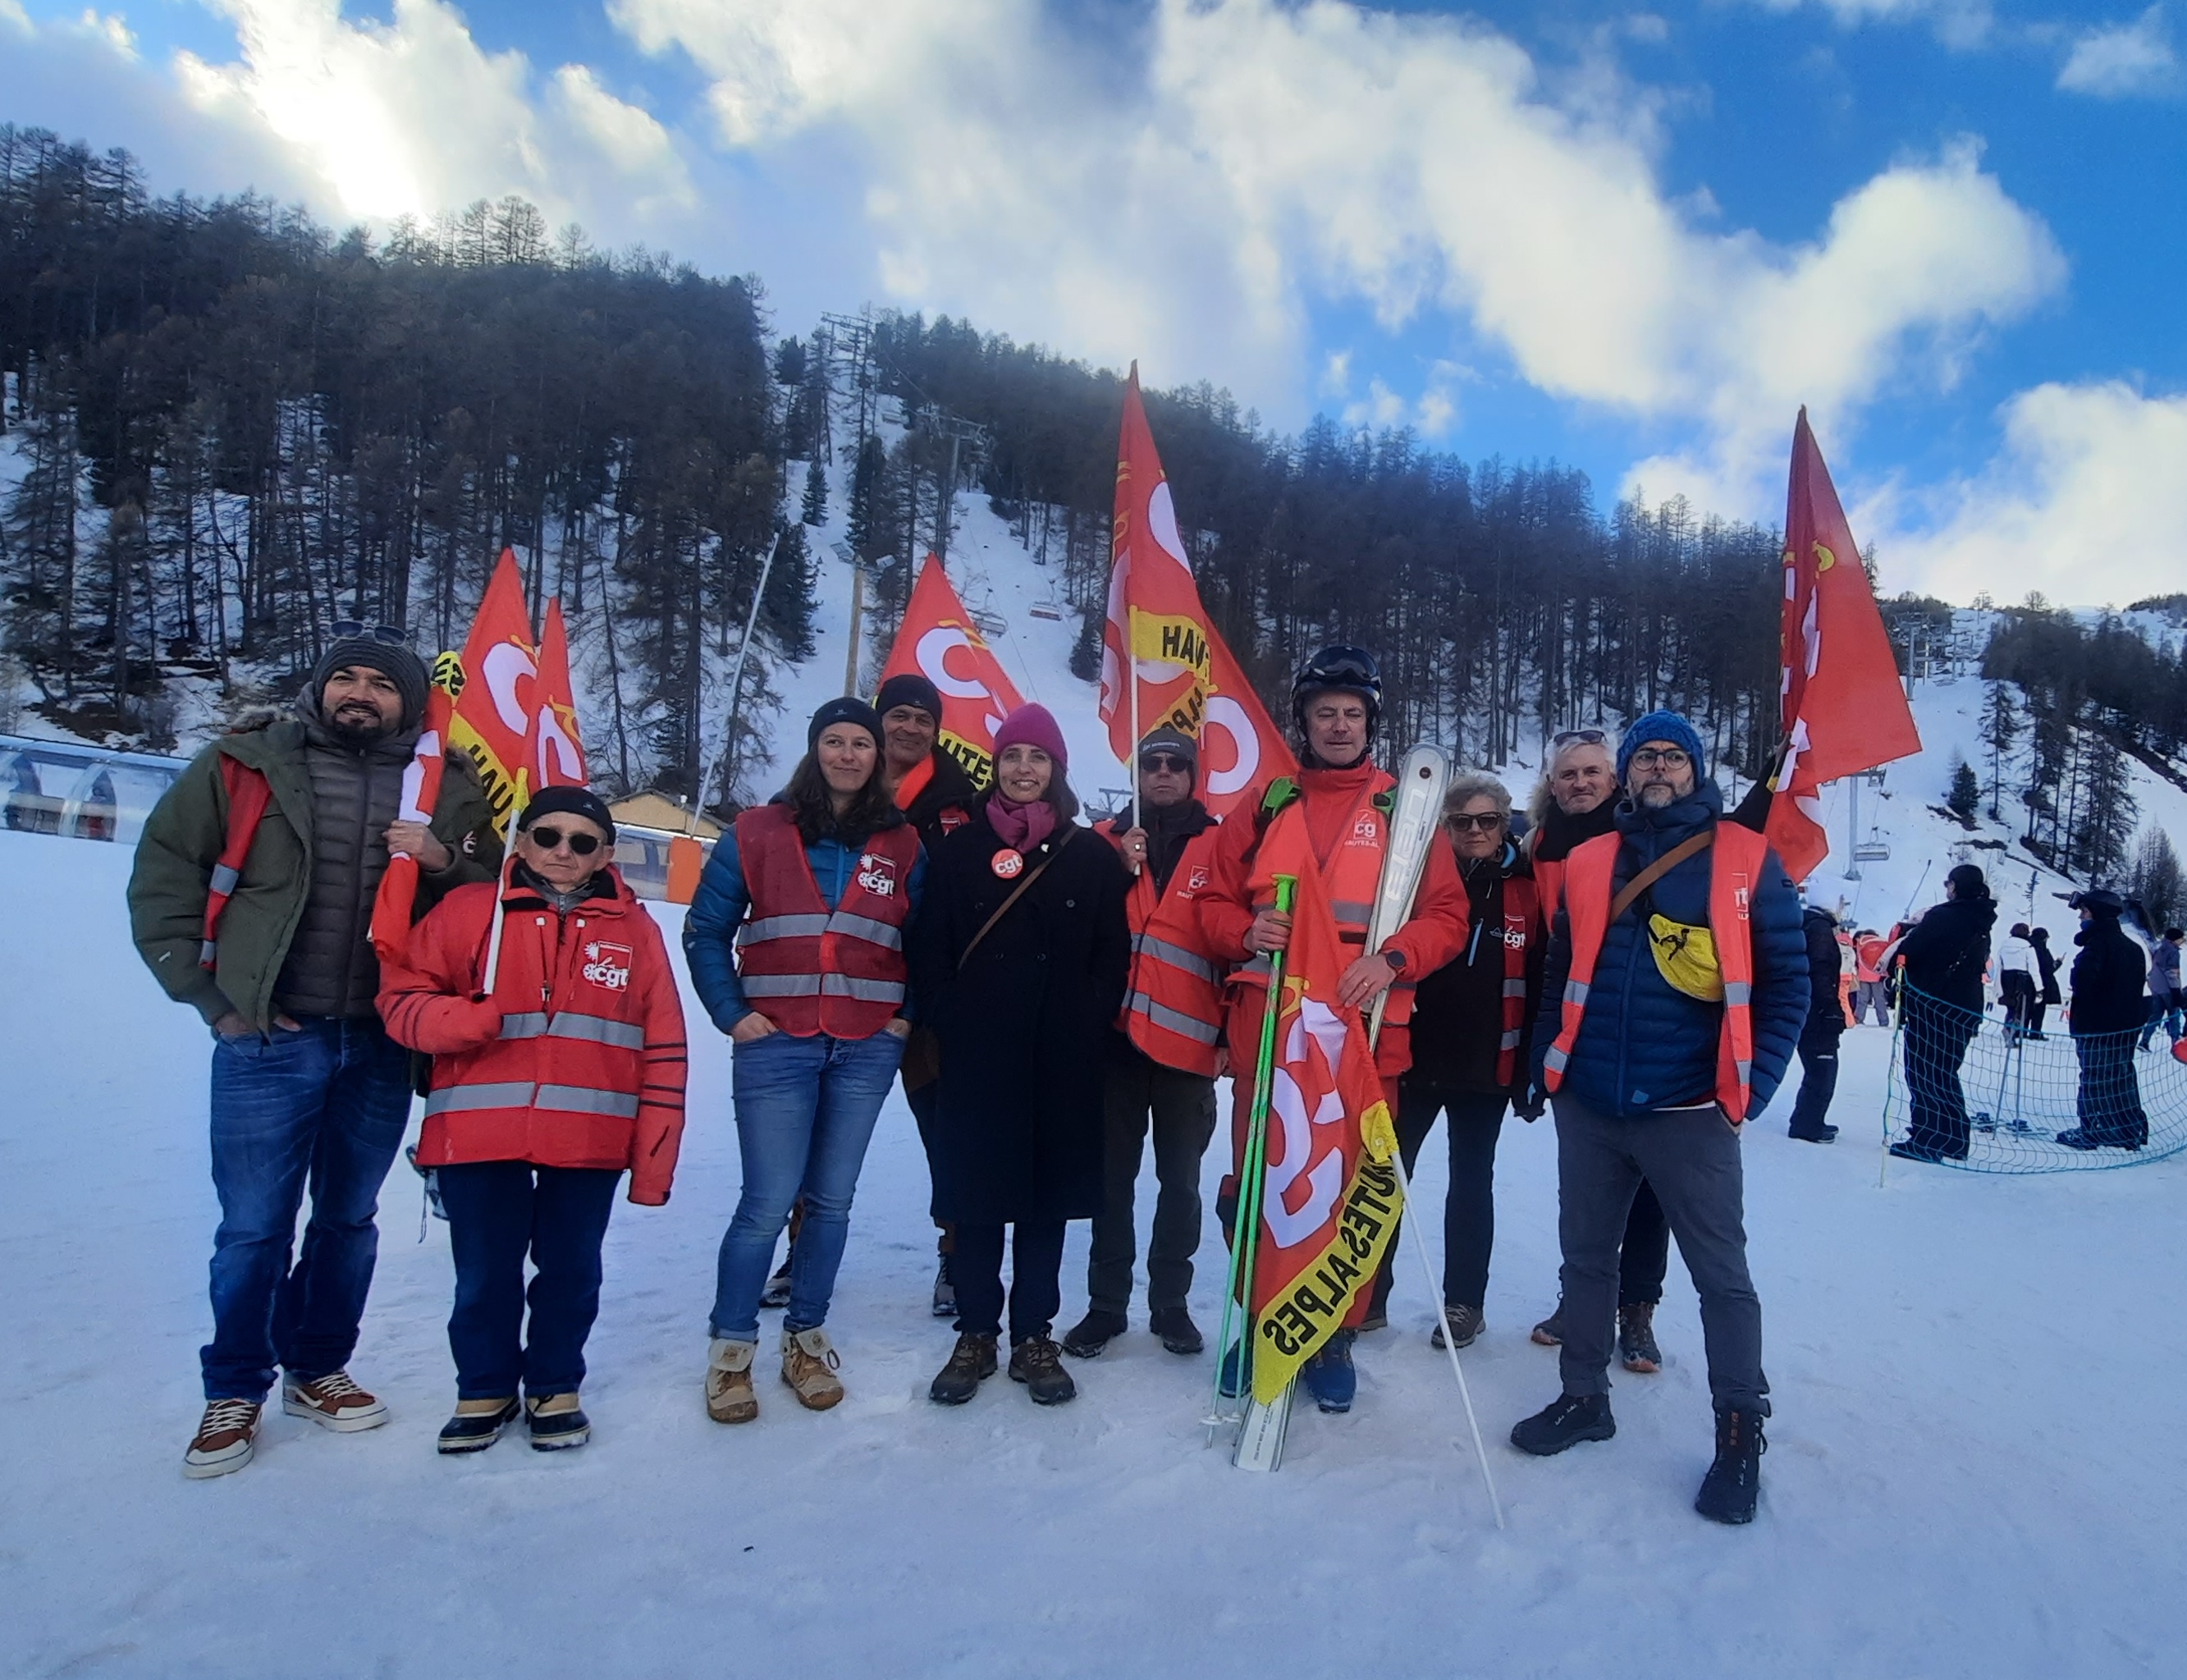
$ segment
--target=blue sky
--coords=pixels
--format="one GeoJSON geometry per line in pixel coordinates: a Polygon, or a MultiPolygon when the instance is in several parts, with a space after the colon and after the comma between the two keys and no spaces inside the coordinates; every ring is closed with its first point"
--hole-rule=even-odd
{"type": "Polygon", "coordinates": [[[1405,424],[1459,454],[1560,458],[1587,468],[1604,503],[1634,486],[1741,517],[1776,518],[1792,412],[1807,402],[1863,538],[1881,549],[1886,585],[2099,603],[2187,587],[2187,3],[2060,5],[2008,0],[1713,0],[1644,8],[1598,3],[1361,5],[1341,0],[621,0],[553,6],[407,0],[133,0],[104,13],[52,0],[0,0],[0,115],[138,152],[161,187],[266,190],[339,222],[385,222],[516,190],[615,247],[638,241],[766,281],[782,331],[864,301],[948,312],[1110,366],[1136,355],[1154,384],[1211,378],[1285,429],[1320,410],[1361,424],[1405,424]]]}

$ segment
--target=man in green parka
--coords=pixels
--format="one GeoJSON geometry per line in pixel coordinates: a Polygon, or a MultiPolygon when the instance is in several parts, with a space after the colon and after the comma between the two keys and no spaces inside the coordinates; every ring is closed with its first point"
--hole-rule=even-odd
{"type": "Polygon", "coordinates": [[[391,849],[419,862],[419,914],[453,885],[493,877],[500,854],[493,812],[474,770],[460,753],[449,756],[430,824],[401,821],[402,781],[416,746],[428,687],[424,666],[396,630],[340,623],[291,716],[227,735],[200,754],[151,812],[138,845],[128,894],[134,942],[164,989],[202,1014],[215,1037],[211,1082],[211,1166],[222,1212],[210,1272],[215,1335],[200,1351],[206,1408],[183,1461],[189,1477],[227,1475],[250,1462],[265,1398],[280,1372],[284,1410],[342,1432],[385,1422],[387,1408],[347,1375],[376,1256],[376,1199],[408,1124],[410,1090],[406,1054],[385,1035],[374,1009],[379,966],[368,936],[374,901],[391,849]],[[295,1223],[307,1185],[313,1205],[299,1252],[290,1263],[295,1223]],[[232,881],[222,854],[248,840],[232,881]],[[228,887],[215,929],[207,929],[208,902],[228,887]],[[252,826],[252,790],[267,795],[252,826]]]}

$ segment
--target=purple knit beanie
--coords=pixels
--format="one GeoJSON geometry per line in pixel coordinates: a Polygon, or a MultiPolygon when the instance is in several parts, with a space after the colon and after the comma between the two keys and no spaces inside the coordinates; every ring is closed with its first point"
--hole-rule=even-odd
{"type": "Polygon", "coordinates": [[[1034,703],[1020,705],[1004,720],[994,738],[993,752],[998,760],[1008,746],[1022,744],[1039,748],[1053,760],[1059,775],[1068,771],[1068,753],[1062,733],[1053,715],[1043,705],[1034,703]]]}

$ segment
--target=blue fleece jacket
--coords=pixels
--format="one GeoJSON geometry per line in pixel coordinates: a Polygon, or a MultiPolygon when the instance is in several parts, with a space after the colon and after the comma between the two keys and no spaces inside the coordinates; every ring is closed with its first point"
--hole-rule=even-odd
{"type": "MultiPolygon", "coordinates": [[[[721,834],[704,869],[684,924],[683,940],[693,986],[717,1029],[726,1034],[752,1009],[741,985],[734,958],[734,939],[751,903],[751,891],[741,868],[734,826],[721,834]]],[[[830,836],[807,847],[806,857],[822,897],[832,912],[853,874],[861,848],[850,848],[830,836]]],[[[907,924],[918,908],[923,891],[927,857],[923,846],[915,857],[908,883],[907,924]]],[[[901,1014],[911,1017],[908,1005],[901,1014]]]]}
{"type": "MultiPolygon", "coordinates": [[[[1710,1102],[1716,1095],[1717,1060],[1723,1006],[1681,993],[1661,976],[1643,932],[1649,902],[1657,913],[1682,923],[1706,924],[1712,850],[1682,862],[1651,886],[1641,902],[1607,930],[1563,1090],[1601,1111],[1621,1115],[1710,1102]]],[[[1773,851],[1751,900],[1754,979],[1751,1007],[1755,1043],[1749,1118],[1764,1110],[1783,1076],[1809,1007],[1811,986],[1800,905],[1793,885],[1773,851]]],[[[1620,803],[1615,822],[1622,840],[1613,876],[1613,892],[1657,857],[1722,817],[1722,795],[1714,783],[1702,783],[1693,794],[1656,812],[1620,803]]],[[[1545,979],[1532,1038],[1535,1080],[1540,1085],[1544,1059],[1560,1029],[1561,998],[1571,955],[1567,913],[1560,909],[1548,952],[1545,979]]]]}

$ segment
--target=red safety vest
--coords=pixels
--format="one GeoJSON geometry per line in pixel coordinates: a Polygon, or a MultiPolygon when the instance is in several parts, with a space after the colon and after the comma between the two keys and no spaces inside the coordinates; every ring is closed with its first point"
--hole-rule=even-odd
{"type": "Polygon", "coordinates": [[[222,753],[217,762],[228,805],[222,849],[209,879],[200,958],[200,968],[211,972],[217,965],[217,927],[227,904],[239,884],[240,872],[273,796],[270,784],[263,773],[222,753]]]}
{"type": "MultiPolygon", "coordinates": [[[[1133,883],[1126,902],[1133,949],[1128,992],[1117,1024],[1141,1051],[1164,1066],[1212,1078],[1223,1022],[1223,965],[1209,953],[1200,924],[1196,900],[1212,878],[1212,858],[1217,828],[1211,827],[1189,841],[1165,892],[1156,892],[1151,868],[1143,869],[1133,883]]],[[[1114,824],[1102,832],[1114,844],[1121,844],[1122,834],[1114,824]]]]}
{"type": "Polygon", "coordinates": [[[916,830],[905,823],[870,836],[835,909],[831,913],[814,879],[803,840],[786,806],[771,804],[743,812],[734,822],[738,857],[751,899],[747,919],[738,931],[739,977],[746,997],[778,1028],[796,1036],[863,1039],[878,1032],[902,1009],[908,981],[902,935],[909,911],[909,881],[920,846],[916,830]]]}
{"type": "MultiPolygon", "coordinates": [[[[1341,941],[1363,955],[1388,840],[1388,822],[1376,799],[1395,786],[1395,778],[1379,770],[1361,795],[1326,868],[1314,854],[1305,815],[1303,794],[1297,794],[1270,820],[1254,857],[1249,890],[1255,914],[1274,908],[1276,874],[1302,875],[1313,869],[1320,873],[1341,941]]],[[[1402,972],[1390,988],[1384,1019],[1386,1027],[1406,1027],[1412,1015],[1418,976],[1402,972]]],[[[1233,978],[1265,989],[1272,965],[1263,952],[1234,972],[1233,978]]]]}
{"type": "Polygon", "coordinates": [[[1517,1050],[1524,1031],[1526,1008],[1528,956],[1535,929],[1539,923],[1539,901],[1535,881],[1525,876],[1514,874],[1503,880],[1501,940],[1504,952],[1501,1008],[1501,1030],[1497,1065],[1497,1082],[1508,1087],[1515,1077],[1517,1050]]]}
{"type": "MultiPolygon", "coordinates": [[[[1734,1124],[1746,1118],[1751,1089],[1753,1042],[1751,1003],[1753,969],[1751,916],[1751,892],[1763,871],[1768,847],[1766,838],[1734,823],[1718,822],[1712,847],[1709,918],[1724,987],[1724,1011],[1719,1040],[1717,1098],[1734,1124]]],[[[1544,1084],[1552,1093],[1559,1089],[1580,1030],[1594,969],[1608,928],[1620,834],[1597,836],[1572,851],[1566,861],[1565,891],[1572,955],[1561,1003],[1560,1031],[1545,1059],[1544,1084]]]]}

